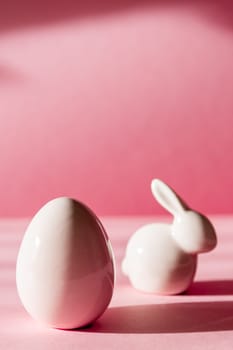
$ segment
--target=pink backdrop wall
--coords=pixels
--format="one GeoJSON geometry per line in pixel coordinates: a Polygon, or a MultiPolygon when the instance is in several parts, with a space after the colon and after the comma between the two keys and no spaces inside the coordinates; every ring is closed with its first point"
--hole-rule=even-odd
{"type": "Polygon", "coordinates": [[[32,214],[46,201],[56,196],[67,195],[81,199],[89,205],[99,214],[150,214],[162,212],[151,196],[149,186],[152,177],[159,177],[167,181],[195,207],[207,213],[233,212],[233,7],[230,1],[143,1],[114,1],[110,4],[106,1],[98,2],[88,1],[83,4],[71,1],[42,1],[37,4],[23,0],[5,2],[0,11],[0,216],[27,216],[32,214]]]}

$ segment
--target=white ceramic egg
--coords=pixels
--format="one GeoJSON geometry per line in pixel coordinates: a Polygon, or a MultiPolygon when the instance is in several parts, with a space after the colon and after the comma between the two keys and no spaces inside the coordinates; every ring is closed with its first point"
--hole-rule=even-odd
{"type": "Polygon", "coordinates": [[[96,320],[106,309],[112,297],[114,282],[114,258],[110,242],[101,223],[92,211],[83,204],[70,198],[62,197],[50,201],[44,206],[39,211],[33,218],[26,231],[19,250],[16,269],[16,280],[18,293],[24,307],[33,318],[54,328],[71,329],[85,326],[96,320]]]}

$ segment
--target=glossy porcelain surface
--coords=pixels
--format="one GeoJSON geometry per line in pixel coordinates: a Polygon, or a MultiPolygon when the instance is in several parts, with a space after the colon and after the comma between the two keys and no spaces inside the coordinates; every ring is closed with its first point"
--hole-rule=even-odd
{"type": "Polygon", "coordinates": [[[145,292],[163,294],[177,294],[186,290],[192,282],[195,274],[197,263],[197,254],[211,250],[216,246],[217,242],[216,234],[213,226],[207,218],[201,214],[190,209],[187,205],[170,187],[160,180],[154,179],[151,185],[153,194],[160,204],[170,212],[174,217],[173,224],[159,223],[149,224],[138,229],[130,239],[127,245],[125,257],[122,263],[122,269],[124,274],[128,276],[133,286],[137,289],[145,292]]]}
{"type": "Polygon", "coordinates": [[[49,202],[35,215],[25,233],[18,255],[16,273],[16,278],[18,293],[23,305],[31,316],[41,322],[56,328],[70,329],[84,326],[94,321],[104,312],[112,297],[114,282],[114,261],[111,245],[104,229],[97,217],[83,204],[70,198],[62,197],[49,202]]]}

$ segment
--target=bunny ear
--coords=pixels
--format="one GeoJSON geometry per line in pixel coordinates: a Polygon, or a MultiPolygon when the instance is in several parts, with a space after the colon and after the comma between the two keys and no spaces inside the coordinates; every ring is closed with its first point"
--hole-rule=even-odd
{"type": "Polygon", "coordinates": [[[183,211],[188,209],[188,207],[178,195],[166,184],[160,180],[158,179],[153,179],[151,183],[151,189],[153,194],[155,198],[159,203],[161,205],[172,214],[175,216],[183,211]]]}

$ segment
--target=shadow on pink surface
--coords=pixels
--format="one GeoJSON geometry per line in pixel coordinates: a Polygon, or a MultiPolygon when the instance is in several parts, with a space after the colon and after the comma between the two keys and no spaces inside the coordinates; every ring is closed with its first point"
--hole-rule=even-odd
{"type": "Polygon", "coordinates": [[[5,86],[5,83],[20,83],[24,81],[24,78],[22,74],[20,73],[15,69],[9,67],[5,65],[0,64],[0,87],[3,82],[5,86]]]}
{"type": "Polygon", "coordinates": [[[115,307],[109,308],[101,318],[94,324],[90,327],[83,330],[84,332],[115,333],[136,333],[148,334],[155,333],[182,333],[203,332],[207,332],[233,330],[233,301],[224,301],[222,302],[201,302],[179,303],[151,305],[142,305],[115,307]]]}
{"type": "Polygon", "coordinates": [[[233,297],[233,280],[212,280],[210,281],[198,281],[192,284],[186,294],[191,295],[204,295],[202,296],[209,295],[232,295],[233,297]]]}
{"type": "Polygon", "coordinates": [[[69,0],[63,1],[65,0],[44,0],[35,2],[28,0],[16,1],[18,0],[11,0],[0,3],[0,31],[16,29],[34,25],[42,25],[53,22],[69,20],[82,17],[95,16],[112,13],[112,12],[127,11],[135,8],[156,7],[175,7],[179,6],[185,8],[193,7],[193,9],[199,11],[203,15],[224,25],[232,27],[233,25],[233,4],[231,0],[195,0],[197,1],[191,0],[186,1],[182,0],[166,0],[162,1],[156,0],[122,0],[114,1],[102,0],[98,1],[92,0],[81,1],[69,0]]]}

